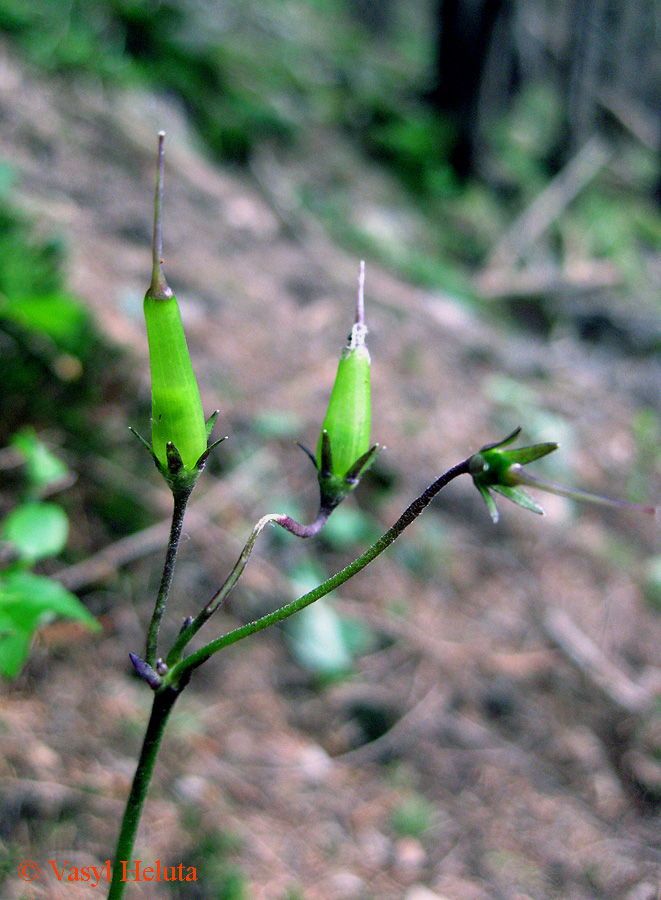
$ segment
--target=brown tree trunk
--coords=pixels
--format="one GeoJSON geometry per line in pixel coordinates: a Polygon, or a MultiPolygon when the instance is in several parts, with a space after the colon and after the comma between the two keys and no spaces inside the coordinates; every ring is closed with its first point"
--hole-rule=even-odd
{"type": "Polygon", "coordinates": [[[497,24],[502,17],[509,16],[511,4],[503,0],[439,0],[435,16],[436,34],[436,55],[432,77],[432,86],[427,98],[439,112],[447,116],[456,129],[450,161],[459,177],[465,177],[475,172],[480,138],[478,113],[484,75],[497,24]]]}

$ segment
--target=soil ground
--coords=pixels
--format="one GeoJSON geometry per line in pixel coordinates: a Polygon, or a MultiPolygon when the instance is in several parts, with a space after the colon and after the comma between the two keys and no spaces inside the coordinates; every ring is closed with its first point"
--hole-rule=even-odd
{"type": "MultiPolygon", "coordinates": [[[[501,502],[501,522],[495,527],[469,481],[455,482],[393,548],[328,602],[337,613],[367,627],[376,640],[347,678],[322,684],[299,665],[284,632],[273,630],[228,650],[199,673],[175,709],[141,827],[136,855],[145,865],[196,866],[196,883],[133,882],[125,896],[331,900],[657,900],[661,896],[660,763],[661,618],[645,602],[642,586],[645,560],[658,551],[658,523],[627,513],[588,509],[548,496],[544,519],[501,502]]],[[[286,506],[307,518],[314,514],[315,475],[293,441],[314,445],[353,303],[358,263],[293,205],[286,170],[263,164],[244,174],[213,168],[196,148],[175,105],[148,95],[106,94],[37,79],[5,54],[0,59],[0,155],[20,173],[16,195],[46,233],[63,233],[70,248],[70,284],[93,311],[104,334],[127,351],[126,390],[105,407],[99,425],[110,450],[107,459],[85,459],[79,481],[113,493],[126,484],[158,525],[101,556],[107,537],[75,521],[72,547],[93,557],[61,574],[102,616],[101,638],[50,631],[38,642],[27,670],[15,684],[3,686],[0,702],[0,782],[5,900],[103,897],[103,886],[59,881],[51,865],[101,866],[111,854],[150,702],[150,691],[131,674],[126,653],[140,650],[163,552],[169,498],[146,462],[135,475],[121,472],[117,460],[136,459],[126,425],[147,431],[149,384],[141,301],[148,279],[156,132],[166,130],[165,267],[181,306],[207,409],[220,408],[218,431],[232,436],[196,491],[173,592],[168,631],[202,604],[222,580],[256,519],[286,506]],[[30,884],[17,879],[17,865],[37,861],[42,873],[30,884]]],[[[641,466],[650,502],[659,494],[659,471],[644,461],[631,421],[641,406],[659,412],[659,367],[651,356],[625,357],[610,346],[583,345],[570,333],[549,342],[521,329],[513,333],[448,296],[414,288],[368,263],[367,297],[373,370],[374,438],[387,445],[376,478],[346,504],[383,531],[415,496],[447,467],[523,422],[534,439],[563,439],[560,480],[621,496],[641,466]]],[[[364,548],[368,537],[359,529],[354,544],[331,539],[305,543],[272,533],[261,542],[241,586],[210,628],[216,635],[289,597],[310,559],[331,572],[364,548]]],[[[369,204],[368,192],[357,184],[356,203],[369,204]]]]}

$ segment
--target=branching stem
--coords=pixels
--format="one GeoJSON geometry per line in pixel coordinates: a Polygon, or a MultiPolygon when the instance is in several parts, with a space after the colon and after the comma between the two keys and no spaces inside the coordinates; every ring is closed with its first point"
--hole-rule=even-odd
{"type": "MultiPolygon", "coordinates": [[[[468,458],[446,472],[413,501],[391,528],[383,535],[363,554],[339,572],[313,590],[269,614],[236,629],[213,641],[176,663],[166,677],[166,682],[175,687],[183,680],[189,679],[191,672],[213,655],[231,644],[283,621],[331,592],[357,574],[383,552],[418,517],[440,490],[456,477],[470,472],[468,458]]],[[[242,569],[258,535],[265,525],[276,520],[267,516],[258,523],[237,565],[241,563],[247,550],[242,569]]]]}
{"type": "MultiPolygon", "coordinates": [[[[179,656],[190,639],[222,603],[243,572],[259,534],[268,524],[276,524],[303,538],[319,533],[329,514],[322,510],[309,526],[303,526],[286,516],[277,513],[264,516],[255,526],[236,564],[224,584],[190,625],[184,629],[167,658],[174,662],[154,696],[154,702],[118,839],[108,900],[122,900],[126,883],[123,865],[131,862],[136,835],[160,745],[170,713],[177,698],[187,684],[193,671],[214,654],[240,640],[285,620],[348,581],[377,557],[418,517],[440,490],[456,477],[470,473],[469,458],[448,470],[415,499],[388,531],[357,559],[315,589],[263,617],[230,632],[179,661],[179,656]]],[[[155,657],[158,629],[171,579],[187,499],[175,496],[175,508],[163,579],[148,638],[148,659],[155,657]]]]}
{"type": "Polygon", "coordinates": [[[313,522],[306,526],[283,514],[268,514],[261,518],[254,527],[235,565],[224,583],[191,623],[183,629],[167,656],[166,665],[171,666],[179,661],[184,648],[205,623],[221,606],[239,579],[247,563],[259,535],[266,526],[271,524],[280,526],[301,539],[312,537],[319,533],[328,519],[331,512],[320,510],[313,522]]]}

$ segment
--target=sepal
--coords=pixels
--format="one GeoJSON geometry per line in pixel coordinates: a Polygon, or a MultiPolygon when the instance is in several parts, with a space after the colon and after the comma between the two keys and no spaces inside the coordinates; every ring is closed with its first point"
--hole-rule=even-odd
{"type": "MultiPolygon", "coordinates": [[[[211,415],[206,421],[205,424],[207,439],[210,439],[210,437],[219,415],[219,410],[215,410],[211,415]]],[[[220,441],[216,441],[216,444],[225,439],[223,437],[220,441]]],[[[214,444],[212,447],[216,445],[214,444]]]]}
{"type": "Polygon", "coordinates": [[[361,456],[360,456],[347,472],[345,478],[345,483],[356,486],[363,475],[371,466],[378,455],[384,448],[380,444],[375,444],[361,456]]]}
{"type": "Polygon", "coordinates": [[[152,446],[130,425],[129,430],[139,441],[150,455],[156,467],[174,494],[190,494],[199,476],[203,470],[210,454],[220,443],[227,439],[227,435],[211,443],[197,461],[193,469],[187,469],[183,464],[178,450],[172,442],[168,442],[166,449],[167,466],[163,465],[154,452],[152,446]]]}
{"type": "Polygon", "coordinates": [[[537,478],[526,472],[522,466],[539,459],[558,449],[558,444],[554,442],[545,442],[520,448],[506,449],[518,436],[521,430],[517,428],[503,440],[486,445],[470,458],[468,467],[474,483],[485,502],[494,523],[498,522],[499,514],[491,492],[497,492],[521,507],[537,514],[544,514],[543,508],[529,495],[524,486],[539,489],[549,493],[584,502],[627,509],[654,515],[657,508],[645,505],[633,504],[563,487],[537,478]]]}
{"type": "MultiPolygon", "coordinates": [[[[339,505],[345,497],[357,487],[362,477],[372,464],[378,454],[383,449],[380,445],[375,444],[355,461],[344,476],[335,475],[328,471],[324,472],[319,467],[318,472],[318,479],[320,491],[320,509],[329,513],[339,505]]],[[[330,453],[330,443],[328,449],[330,453]]]]}
{"type": "Polygon", "coordinates": [[[183,469],[184,465],[179,452],[172,441],[168,441],[166,444],[166,452],[167,468],[170,475],[175,476],[183,469]]]}

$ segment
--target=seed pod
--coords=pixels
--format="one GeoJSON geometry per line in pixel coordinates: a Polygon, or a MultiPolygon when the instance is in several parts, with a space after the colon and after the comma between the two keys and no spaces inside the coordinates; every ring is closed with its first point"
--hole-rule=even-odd
{"type": "Polygon", "coordinates": [[[357,327],[353,327],[349,345],[343,350],[318,445],[317,460],[320,471],[324,469],[323,450],[323,432],[327,433],[331,453],[330,474],[343,480],[357,460],[370,449],[371,410],[370,355],[364,343],[364,336],[356,337],[357,327]]]}
{"type": "Polygon", "coordinates": [[[371,409],[370,355],[365,343],[366,328],[364,322],[364,263],[361,263],[356,319],[351,332],[347,346],[343,349],[318,445],[316,461],[320,486],[322,507],[328,510],[334,508],[358,483],[361,476],[374,459],[379,449],[377,445],[370,447],[371,409]]]}
{"type": "Polygon", "coordinates": [[[154,294],[150,288],[145,297],[144,304],[150,359],[152,390],[152,448],[158,460],[164,467],[168,467],[166,447],[171,442],[177,450],[186,469],[194,469],[197,462],[207,448],[207,435],[200,395],[187,346],[178,304],[170,289],[154,294]]]}
{"type": "Polygon", "coordinates": [[[167,471],[176,455],[168,445],[174,445],[185,469],[194,470],[198,461],[207,449],[207,433],[200,395],[187,346],[178,304],[164,277],[162,266],[162,239],[161,216],[163,177],[163,132],[159,136],[159,164],[155,211],[152,282],[144,300],[144,308],[149,349],[152,387],[152,449],[161,466],[167,471]]]}

